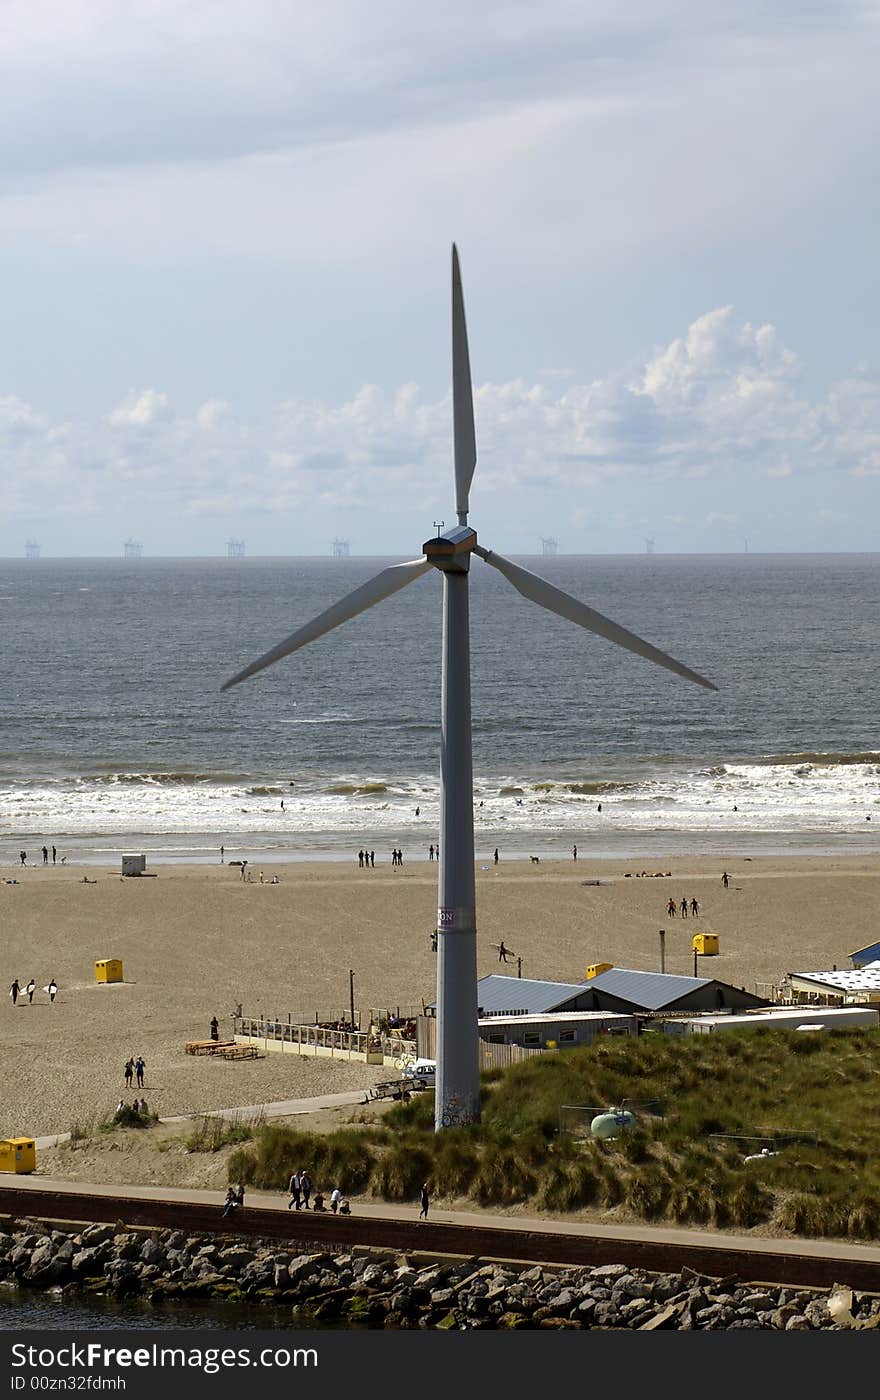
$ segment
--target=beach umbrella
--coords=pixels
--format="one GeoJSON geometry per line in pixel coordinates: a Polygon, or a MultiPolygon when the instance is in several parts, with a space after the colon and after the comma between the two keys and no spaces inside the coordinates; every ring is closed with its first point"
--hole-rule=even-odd
{"type": "Polygon", "coordinates": [[[545,580],[478,543],[476,532],[468,525],[469,493],[477,458],[469,352],[458,252],[452,245],[452,345],[454,480],[458,524],[425,541],[420,558],[388,567],[234,675],[222,688],[228,689],[311,642],[413,582],[434,567],[443,576],[443,616],[441,712],[440,856],[438,882],[437,1018],[435,1127],[439,1129],[478,1121],[480,1113],[476,983],[476,901],[475,894],[468,581],[473,554],[497,570],[528,600],[709,690],[717,689],[709,680],[545,580]]]}

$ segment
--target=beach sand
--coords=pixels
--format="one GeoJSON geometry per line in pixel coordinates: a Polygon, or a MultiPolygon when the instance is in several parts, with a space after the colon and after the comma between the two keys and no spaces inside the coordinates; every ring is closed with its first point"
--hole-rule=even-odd
{"type": "MultiPolygon", "coordinates": [[[[213,1014],[228,1035],[231,1011],[239,1001],[246,1015],[340,1017],[349,1005],[349,969],[354,969],[356,1007],[412,1007],[435,998],[435,959],[429,943],[436,916],[436,865],[423,861],[392,870],[387,860],[370,872],[345,863],[264,865],[266,881],[277,871],[281,884],[243,883],[234,867],[153,866],[154,878],[122,879],[117,870],[87,869],[96,884],[83,884],[83,867],[0,870],[3,995],[0,999],[0,1136],[62,1132],[110,1114],[125,1091],[122,1066],[129,1055],[143,1054],[147,1067],[143,1097],[162,1115],[339,1092],[388,1076],[388,1071],[359,1064],[286,1055],[235,1063],[184,1055],[185,1041],[207,1038],[213,1014]],[[43,992],[14,1008],[6,992],[14,976],[42,987],[54,975],[60,988],[54,1007],[43,992]],[[117,985],[96,985],[93,963],[102,958],[122,958],[126,981],[117,985]]],[[[880,905],[880,861],[875,857],[668,858],[654,862],[592,861],[584,851],[579,860],[506,861],[477,871],[478,973],[516,972],[516,964],[500,965],[494,944],[502,941],[523,959],[523,976],[578,982],[589,964],[601,961],[648,970],[659,969],[658,929],[666,928],[666,971],[692,974],[692,933],[711,930],[720,936],[720,957],[701,960],[700,973],[753,991],[757,982],[776,982],[788,971],[849,966],[848,953],[876,938],[880,905]],[[669,920],[665,911],[669,896],[699,899],[700,917],[669,920]],[[623,878],[641,870],[672,870],[672,879],[623,878]],[[723,891],[720,876],[726,865],[731,887],[723,891]]]]}

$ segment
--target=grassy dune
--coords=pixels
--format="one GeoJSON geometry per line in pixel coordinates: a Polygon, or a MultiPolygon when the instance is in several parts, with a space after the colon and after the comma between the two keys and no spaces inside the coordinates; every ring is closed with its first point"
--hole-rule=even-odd
{"type": "Polygon", "coordinates": [[[808,1034],[782,1030],[737,1032],[683,1039],[655,1034],[546,1055],[484,1077],[483,1122],[477,1127],[433,1134],[433,1096],[424,1094],[387,1112],[380,1123],[322,1136],[268,1126],[230,1159],[230,1178],[268,1189],[284,1189],[293,1168],[307,1166],[318,1185],[395,1201],[413,1200],[427,1178],[436,1198],[499,1207],[524,1206],[555,1214],[587,1209],[614,1212],[613,1216],[741,1229],[756,1227],[799,1234],[874,1239],[880,1230],[880,1167],[876,1147],[880,1115],[880,1035],[877,1031],[845,1030],[808,1034]],[[563,1104],[599,1108],[623,1102],[662,1104],[662,1113],[637,1111],[636,1125],[616,1140],[605,1144],[558,1130],[576,1114],[559,1114],[563,1104]],[[748,1142],[720,1142],[712,1135],[753,1135],[770,1130],[806,1136],[780,1148],[778,1155],[747,1162],[748,1142]]]}

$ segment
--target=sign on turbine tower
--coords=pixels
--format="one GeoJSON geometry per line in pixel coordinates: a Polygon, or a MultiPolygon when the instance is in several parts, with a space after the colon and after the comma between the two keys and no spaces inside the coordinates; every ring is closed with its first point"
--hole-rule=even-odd
{"type": "Polygon", "coordinates": [[[420,558],[388,567],[234,675],[223,687],[225,691],[394,594],[433,568],[443,575],[443,620],[441,706],[440,848],[437,925],[437,1062],[434,1126],[436,1130],[479,1121],[480,1111],[476,981],[476,903],[475,899],[468,575],[473,555],[499,571],[524,598],[711,691],[717,689],[710,681],[535,574],[482,547],[468,522],[469,494],[477,457],[467,333],[457,249],[452,245],[452,348],[454,480],[458,524],[425,541],[420,558]]]}

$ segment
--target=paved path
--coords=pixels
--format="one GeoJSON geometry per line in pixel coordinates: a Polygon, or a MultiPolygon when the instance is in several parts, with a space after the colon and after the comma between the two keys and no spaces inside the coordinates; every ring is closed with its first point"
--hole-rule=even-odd
{"type": "MultiPolygon", "coordinates": [[[[258,1114],[268,1119],[306,1114],[326,1109],[364,1104],[367,1092],[366,1088],[311,1098],[283,1100],[263,1104],[204,1111],[189,1114],[175,1115],[159,1118],[162,1123],[184,1123],[197,1118],[212,1117],[254,1119],[258,1114]]],[[[47,1150],[69,1141],[70,1132],[35,1138],[36,1150],[47,1150]]]]}
{"type": "MultiPolygon", "coordinates": [[[[761,1238],[749,1235],[641,1225],[614,1225],[570,1219],[543,1219],[520,1215],[507,1216],[490,1212],[447,1210],[431,1206],[431,1223],[559,1235],[580,1235],[594,1239],[643,1242],[764,1254],[782,1254],[821,1258],[853,1259],[880,1267],[880,1247],[841,1241],[794,1238],[761,1238]]],[[[27,1191],[45,1191],[220,1206],[226,1193],[219,1191],[54,1180],[38,1174],[11,1177],[7,1185],[27,1191]]],[[[418,1203],[401,1205],[385,1202],[373,1204],[356,1200],[353,1213],[362,1218],[414,1222],[418,1217],[418,1203]]],[[[288,1198],[286,1194],[247,1190],[247,1209],[257,1211],[286,1209],[288,1198]]]]}

